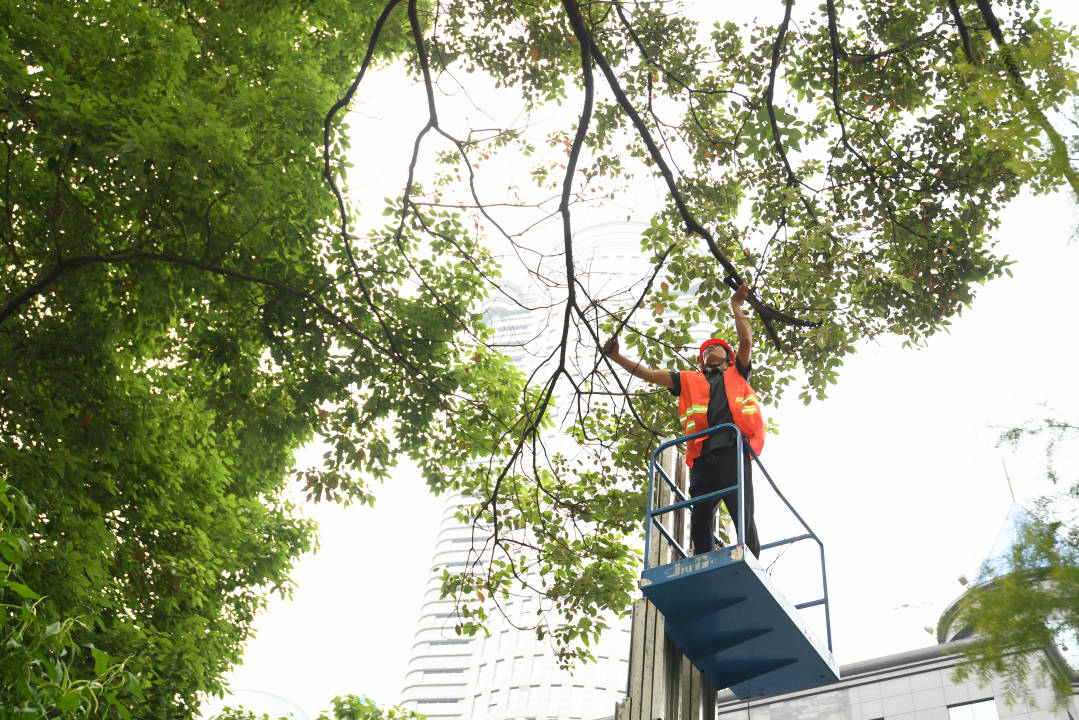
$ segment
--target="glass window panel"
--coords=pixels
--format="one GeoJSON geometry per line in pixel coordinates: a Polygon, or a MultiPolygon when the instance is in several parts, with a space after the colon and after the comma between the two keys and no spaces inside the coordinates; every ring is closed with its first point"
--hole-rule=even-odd
{"type": "Polygon", "coordinates": [[[948,708],[949,720],[973,720],[973,714],[969,705],[961,705],[963,706],[950,707],[948,708]]]}
{"type": "Polygon", "coordinates": [[[999,716],[993,698],[972,703],[948,707],[949,720],[999,720],[999,716]]]}
{"type": "Polygon", "coordinates": [[[973,712],[973,720],[999,720],[999,718],[994,700],[991,699],[971,704],[970,706],[973,712]]]}

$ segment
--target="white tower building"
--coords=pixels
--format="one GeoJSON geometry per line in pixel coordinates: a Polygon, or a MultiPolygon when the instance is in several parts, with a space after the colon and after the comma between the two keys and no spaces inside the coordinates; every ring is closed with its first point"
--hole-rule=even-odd
{"type": "Polygon", "coordinates": [[[463,500],[462,496],[449,497],[442,521],[405,682],[402,705],[425,714],[429,718],[480,720],[591,720],[612,715],[615,702],[624,694],[628,669],[629,621],[616,621],[593,650],[598,662],[580,665],[569,672],[557,668],[552,647],[546,640],[538,640],[533,631],[516,629],[513,625],[526,626],[539,606],[536,598],[512,599],[503,606],[510,620],[495,613],[489,624],[491,636],[461,637],[453,629],[458,622],[452,601],[440,599],[440,575],[443,569],[460,570],[474,541],[472,527],[458,523],[454,511],[463,500]]]}
{"type": "MultiPolygon", "coordinates": [[[[470,549],[483,543],[470,525],[462,525],[454,516],[464,497],[448,497],[437,541],[402,697],[402,705],[434,719],[491,720],[593,720],[611,717],[617,700],[624,694],[627,680],[630,630],[629,619],[610,621],[610,628],[591,650],[598,662],[578,665],[571,671],[558,669],[550,642],[537,639],[535,631],[515,629],[536,620],[537,598],[512,599],[504,606],[510,621],[496,613],[489,622],[490,637],[460,637],[453,630],[458,621],[451,601],[440,599],[440,576],[443,570],[458,571],[467,563],[470,549]]],[[[618,294],[634,278],[630,265],[641,258],[640,235],[643,225],[612,223],[585,230],[575,237],[575,265],[591,293],[609,298],[618,294]]],[[[496,331],[493,343],[525,372],[531,371],[542,354],[528,347],[550,349],[560,330],[561,313],[530,312],[505,296],[493,295],[485,311],[488,324],[496,331]]],[[[542,288],[529,290],[519,287],[509,292],[527,308],[550,305],[542,288]]],[[[558,264],[565,261],[553,255],[544,262],[546,276],[565,277],[558,264]]]]}

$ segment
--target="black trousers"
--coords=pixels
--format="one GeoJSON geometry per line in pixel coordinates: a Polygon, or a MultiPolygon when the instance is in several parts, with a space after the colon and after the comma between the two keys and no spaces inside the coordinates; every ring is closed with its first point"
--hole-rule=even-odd
{"type": "MultiPolygon", "coordinates": [[[[737,485],[737,449],[734,445],[714,450],[695,459],[690,471],[689,493],[691,498],[737,485]]],[[[738,498],[736,490],[724,496],[691,506],[691,538],[695,555],[713,551],[713,525],[720,498],[738,527],[738,498]]],[[[759,558],[760,545],[753,515],[754,508],[750,454],[743,450],[745,514],[746,526],[744,534],[745,545],[755,556],[759,558]]]]}

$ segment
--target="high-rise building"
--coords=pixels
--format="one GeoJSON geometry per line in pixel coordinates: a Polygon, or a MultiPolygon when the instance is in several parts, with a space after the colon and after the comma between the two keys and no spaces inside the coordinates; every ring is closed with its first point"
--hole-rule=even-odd
{"type": "MultiPolygon", "coordinates": [[[[452,600],[440,599],[442,570],[459,571],[470,561],[469,550],[484,543],[471,525],[462,525],[454,516],[464,497],[448,497],[429,575],[402,698],[402,706],[424,713],[428,718],[483,720],[589,720],[610,716],[616,702],[625,691],[629,648],[629,619],[609,619],[610,627],[592,651],[598,662],[578,664],[571,672],[558,668],[550,640],[539,640],[531,627],[536,621],[540,600],[534,597],[511,598],[503,607],[505,617],[496,611],[489,622],[490,636],[463,637],[456,634],[457,617],[452,600]]],[[[546,356],[561,329],[560,311],[543,312],[543,307],[555,307],[541,283],[523,281],[505,286],[506,293],[494,293],[485,309],[486,322],[495,332],[492,344],[512,359],[523,372],[531,372],[546,356]]],[[[627,269],[640,255],[640,224],[611,223],[580,232],[575,239],[575,266],[578,277],[591,292],[612,301],[625,292],[634,279],[627,269]]],[[[555,249],[543,259],[540,275],[557,283],[565,277],[564,257],[555,249]]]]}
{"type": "Polygon", "coordinates": [[[482,546],[483,537],[474,537],[473,527],[461,524],[455,517],[456,507],[465,499],[457,495],[448,500],[439,533],[403,693],[402,706],[424,713],[429,718],[461,718],[471,720],[523,718],[538,720],[589,720],[609,714],[626,687],[629,630],[627,622],[616,622],[592,650],[598,662],[579,665],[569,672],[558,668],[551,645],[526,627],[535,622],[539,599],[532,597],[512,598],[502,606],[507,617],[495,612],[489,624],[490,636],[462,637],[454,629],[459,620],[451,600],[440,599],[441,570],[459,571],[468,560],[469,550],[475,542],[482,546]]]}

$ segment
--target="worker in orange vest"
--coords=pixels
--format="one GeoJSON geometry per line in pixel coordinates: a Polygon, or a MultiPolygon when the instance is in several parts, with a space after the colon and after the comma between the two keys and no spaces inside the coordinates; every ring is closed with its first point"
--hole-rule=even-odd
{"type": "MultiPolygon", "coordinates": [[[[636,377],[666,388],[679,399],[679,417],[686,435],[725,423],[734,423],[740,428],[747,443],[759,454],[763,446],[764,434],[763,422],[755,393],[748,383],[751,372],[752,331],[741,307],[748,294],[749,288],[743,283],[733,294],[730,301],[738,339],[737,353],[722,339],[708,339],[701,345],[699,353],[699,371],[672,371],[651,369],[621,355],[617,338],[612,337],[603,346],[603,353],[636,377]]],[[[743,451],[745,514],[745,545],[755,556],[759,556],[760,545],[753,515],[753,497],[750,456],[747,450],[736,447],[736,434],[728,429],[687,443],[685,459],[690,471],[690,496],[694,497],[737,485],[737,452],[743,451]]],[[[691,511],[691,537],[695,555],[713,550],[713,526],[719,498],[692,505],[691,511]]],[[[736,524],[738,516],[737,494],[733,492],[721,498],[736,524]]]]}

